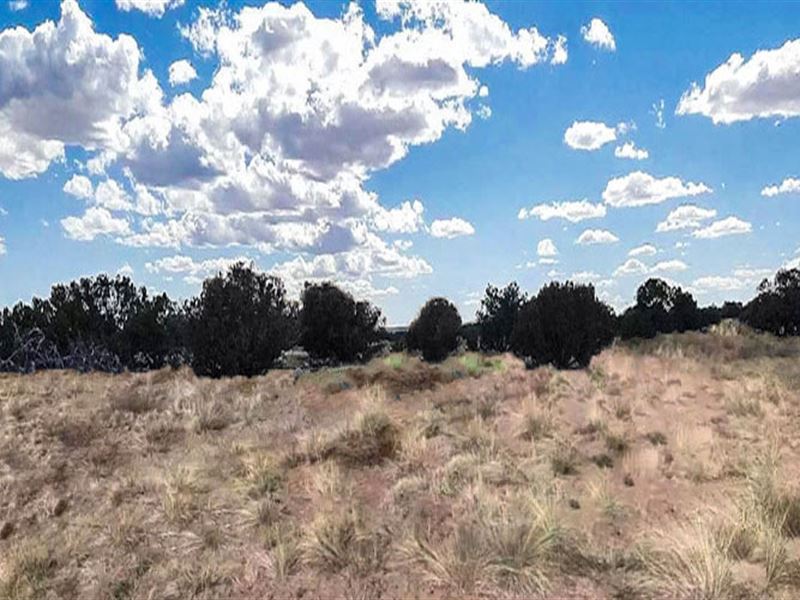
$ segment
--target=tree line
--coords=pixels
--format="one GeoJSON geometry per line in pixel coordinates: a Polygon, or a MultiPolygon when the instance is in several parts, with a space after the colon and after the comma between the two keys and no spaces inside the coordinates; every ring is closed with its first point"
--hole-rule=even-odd
{"type": "Polygon", "coordinates": [[[551,364],[559,368],[586,367],[592,356],[616,339],[647,338],[663,333],[701,330],[725,318],[735,318],[760,331],[786,336],[800,334],[800,269],[783,270],[759,285],[755,298],[745,305],[729,301],[720,306],[700,307],[689,292],[659,279],[648,279],[637,290],[635,304],[619,314],[597,297],[592,284],[551,282],[529,297],[514,281],[503,288],[487,285],[475,323],[464,324],[455,305],[445,298],[433,298],[423,306],[403,337],[387,333],[381,309],[367,301],[357,299],[331,282],[305,284],[299,302],[289,298],[282,279],[256,270],[251,264],[239,263],[205,280],[199,295],[179,304],[164,294],[153,295],[126,276],[98,276],[52,286],[49,298],[39,298],[4,309],[0,314],[0,371],[27,371],[50,368],[115,371],[140,371],[187,364],[202,376],[258,375],[275,366],[284,351],[300,345],[312,360],[322,364],[364,362],[391,341],[393,347],[420,353],[425,361],[441,361],[463,344],[472,349],[493,352],[512,351],[531,365],[551,364]]]}

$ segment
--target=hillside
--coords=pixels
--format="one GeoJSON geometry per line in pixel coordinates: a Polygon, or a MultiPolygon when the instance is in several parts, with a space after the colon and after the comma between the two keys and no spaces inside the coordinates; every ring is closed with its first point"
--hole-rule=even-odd
{"type": "Polygon", "coordinates": [[[586,371],[528,370],[512,356],[490,358],[469,354],[432,367],[404,355],[391,355],[361,367],[335,369],[299,376],[280,370],[258,378],[200,379],[187,369],[113,375],[53,371],[0,377],[0,597],[107,598],[415,598],[529,596],[602,598],[675,597],[796,597],[800,592],[800,489],[795,474],[800,470],[800,347],[796,342],[717,329],[715,333],[664,336],[636,346],[613,346],[594,358],[586,371]]]}

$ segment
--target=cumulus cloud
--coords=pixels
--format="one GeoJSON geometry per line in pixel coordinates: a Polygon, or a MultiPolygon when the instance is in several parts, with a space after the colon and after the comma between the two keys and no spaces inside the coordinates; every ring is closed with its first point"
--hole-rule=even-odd
{"type": "Polygon", "coordinates": [[[658,224],[656,230],[658,232],[666,232],[685,229],[694,229],[700,227],[704,221],[716,217],[717,213],[716,209],[708,209],[693,205],[681,205],[669,213],[666,219],[658,224]]]}
{"type": "Polygon", "coordinates": [[[65,184],[62,190],[66,193],[81,199],[88,199],[94,196],[94,188],[90,179],[84,176],[78,175],[73,175],[65,184]]]}
{"type": "Polygon", "coordinates": [[[643,160],[649,158],[648,150],[637,147],[634,142],[629,141],[620,146],[616,146],[614,153],[615,157],[636,160],[643,160]]]}
{"type": "Polygon", "coordinates": [[[705,239],[712,239],[732,235],[739,235],[748,233],[752,231],[752,224],[734,216],[732,216],[714,222],[704,228],[695,230],[692,234],[694,238],[705,239]]]}
{"type": "Polygon", "coordinates": [[[602,203],[594,204],[585,199],[578,201],[553,202],[549,204],[540,204],[528,209],[522,208],[517,215],[520,220],[535,217],[545,221],[556,218],[564,219],[574,223],[589,219],[598,218],[603,218],[606,214],[606,208],[602,203]]]}
{"type": "Polygon", "coordinates": [[[134,274],[134,268],[128,263],[124,263],[117,271],[117,275],[132,277],[134,274]]]}
{"type": "Polygon", "coordinates": [[[598,48],[612,52],[616,50],[616,44],[614,36],[605,22],[598,18],[593,18],[588,24],[581,27],[581,33],[585,41],[598,48]]]}
{"type": "Polygon", "coordinates": [[[755,118],[782,117],[786,118],[800,116],[800,39],[787,41],[781,48],[757,51],[747,60],[739,53],[732,54],[727,61],[706,75],[703,86],[694,83],[682,96],[675,111],[678,115],[698,114],[708,117],[716,124],[728,124],[739,121],[746,121],[755,118]]]}
{"type": "Polygon", "coordinates": [[[185,59],[181,59],[172,63],[169,68],[168,72],[169,82],[171,86],[183,85],[197,78],[197,72],[189,61],[185,59]]]}
{"type": "Polygon", "coordinates": [[[537,247],[537,253],[539,257],[555,257],[558,253],[557,247],[551,239],[543,239],[538,242],[537,247]]]}
{"type": "Polygon", "coordinates": [[[471,223],[463,219],[456,217],[448,219],[435,220],[431,223],[430,232],[433,237],[451,239],[456,237],[473,235],[475,230],[471,223]]]}
{"type": "Polygon", "coordinates": [[[29,4],[28,0],[9,0],[8,5],[9,9],[13,12],[17,12],[23,10],[27,8],[29,4]]]}
{"type": "Polygon", "coordinates": [[[91,241],[100,236],[124,236],[130,233],[130,224],[126,219],[116,218],[105,208],[97,207],[89,207],[83,216],[79,217],[70,216],[61,220],[61,224],[68,238],[80,241],[91,241]]]}
{"type": "Polygon", "coordinates": [[[706,276],[695,279],[692,283],[692,288],[701,293],[712,291],[733,291],[745,289],[749,287],[746,281],[733,276],[706,276]]]}
{"type": "Polygon", "coordinates": [[[1,235],[0,238],[0,256],[5,255],[7,252],[5,241],[5,240],[1,235]]]}
{"type": "Polygon", "coordinates": [[[598,229],[587,229],[581,233],[575,243],[582,245],[607,244],[616,243],[620,239],[610,231],[598,229]]]}
{"type": "Polygon", "coordinates": [[[761,195],[767,197],[773,197],[780,194],[800,193],[800,179],[796,178],[785,178],[780,184],[764,187],[761,191],[761,195]]]}
{"type": "Polygon", "coordinates": [[[51,162],[63,157],[64,146],[70,144],[80,145],[90,150],[101,147],[120,148],[124,140],[122,121],[143,113],[161,101],[161,91],[151,72],[139,75],[140,52],[135,40],[126,34],[113,39],[109,36],[95,33],[92,22],[81,10],[75,0],[63,0],[61,7],[61,17],[58,23],[45,22],[31,32],[19,27],[0,31],[0,92],[0,135],[7,141],[0,153],[0,173],[11,178],[31,177],[45,171],[51,162]]]}
{"type": "MultiPolygon", "coordinates": [[[[6,142],[0,149],[0,172],[8,177],[32,177],[63,157],[65,146],[78,146],[88,153],[86,167],[92,176],[105,175],[109,183],[97,190],[86,215],[63,220],[69,236],[84,239],[107,233],[128,246],[176,248],[244,246],[267,252],[299,253],[304,256],[375,253],[367,268],[378,268],[387,251],[376,242],[377,235],[422,230],[421,202],[388,209],[368,186],[370,176],[404,158],[413,147],[436,142],[449,130],[466,130],[476,117],[482,95],[481,69],[507,63],[522,69],[566,60],[566,39],[542,35],[534,26],[514,29],[480,2],[378,1],[379,27],[372,28],[355,2],[335,18],[319,18],[303,3],[197,9],[195,21],[180,27],[181,34],[214,65],[213,76],[201,94],[166,96],[153,74],[142,67],[143,52],[134,39],[124,34],[115,38],[99,33],[74,0],[63,0],[59,23],[43,23],[33,31],[17,28],[0,32],[0,134],[6,142]],[[131,213],[124,219],[111,214],[111,208],[131,213]]],[[[471,234],[475,228],[461,218],[431,223],[431,234],[447,236],[471,234]]],[[[124,9],[143,9],[156,17],[177,3],[122,2],[124,9]]],[[[420,260],[399,247],[390,248],[405,260],[420,260]]]]}
{"type": "Polygon", "coordinates": [[[647,243],[636,247],[632,249],[628,252],[628,256],[634,257],[637,256],[651,256],[656,254],[657,250],[655,246],[651,244],[647,243]]]}
{"type": "Polygon", "coordinates": [[[702,183],[684,182],[676,177],[665,177],[660,179],[641,171],[635,171],[625,176],[611,179],[607,184],[602,196],[606,204],[615,207],[637,207],[660,203],[670,199],[698,195],[712,192],[711,188],[702,183]]]}
{"type": "Polygon", "coordinates": [[[556,65],[565,64],[568,59],[567,38],[562,35],[558,35],[553,45],[553,50],[550,62],[551,64],[556,65]]]}
{"type": "Polygon", "coordinates": [[[649,270],[654,273],[665,272],[676,272],[688,270],[688,265],[680,260],[669,260],[658,262],[649,270]]]}
{"type": "Polygon", "coordinates": [[[564,143],[571,148],[579,150],[592,151],[596,150],[609,143],[615,141],[617,137],[617,133],[616,129],[601,122],[585,121],[576,121],[564,132],[564,143]]]}
{"type": "Polygon", "coordinates": [[[631,258],[627,260],[614,271],[613,276],[615,277],[637,275],[641,275],[648,272],[647,266],[641,261],[635,258],[631,258]]]}
{"type": "Polygon", "coordinates": [[[134,10],[145,12],[148,16],[160,18],[169,10],[182,6],[186,0],[116,0],[116,5],[118,9],[127,12],[134,10]]]}
{"type": "Polygon", "coordinates": [[[185,282],[193,284],[199,283],[204,279],[226,271],[231,266],[238,262],[251,263],[250,259],[246,256],[228,257],[222,257],[197,261],[190,256],[177,254],[145,263],[145,268],[148,272],[156,274],[182,275],[185,282]]]}
{"type": "Polygon", "coordinates": [[[413,233],[418,231],[424,223],[423,217],[424,207],[421,201],[416,200],[412,201],[405,201],[400,206],[390,209],[385,209],[377,206],[373,219],[375,227],[378,231],[383,231],[393,233],[413,233]]]}

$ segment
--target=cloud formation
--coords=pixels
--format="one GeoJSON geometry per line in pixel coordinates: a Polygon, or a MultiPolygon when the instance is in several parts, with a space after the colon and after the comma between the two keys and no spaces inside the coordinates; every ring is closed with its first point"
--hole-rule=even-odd
{"type": "Polygon", "coordinates": [[[800,179],[791,177],[783,180],[780,184],[764,187],[761,191],[761,195],[767,197],[773,197],[782,194],[800,193],[800,179]]]}
{"type": "Polygon", "coordinates": [[[620,158],[624,158],[634,160],[643,160],[649,158],[648,150],[637,147],[634,142],[629,141],[620,146],[616,146],[614,153],[615,157],[620,158]]]}
{"type": "Polygon", "coordinates": [[[537,255],[540,257],[553,257],[559,254],[556,245],[551,239],[547,238],[539,241],[537,245],[537,255]]]}
{"type": "Polygon", "coordinates": [[[609,244],[618,242],[619,238],[610,231],[598,229],[587,229],[581,233],[576,242],[577,244],[582,245],[609,244]]]}
{"type": "Polygon", "coordinates": [[[732,216],[714,222],[704,228],[695,230],[692,234],[693,237],[701,239],[713,239],[726,236],[746,234],[752,231],[752,224],[734,216],[732,216]]]}
{"type": "Polygon", "coordinates": [[[140,11],[152,17],[161,18],[169,10],[182,6],[186,0],[115,0],[117,8],[122,11],[127,12],[134,10],[140,11]]]}
{"type": "Polygon", "coordinates": [[[172,63],[169,68],[168,75],[170,85],[174,87],[175,86],[183,85],[197,78],[197,74],[192,64],[187,59],[182,59],[172,63]]]}
{"type": "Polygon", "coordinates": [[[564,143],[574,149],[588,151],[594,151],[611,142],[615,141],[617,137],[617,130],[601,122],[585,121],[575,121],[564,133],[564,143]]]}
{"type": "Polygon", "coordinates": [[[600,18],[592,18],[588,24],[581,27],[581,33],[585,41],[598,48],[612,52],[616,50],[616,41],[608,26],[600,18]]]}
{"type": "Polygon", "coordinates": [[[732,54],[727,61],[706,75],[704,85],[694,84],[682,95],[675,113],[681,115],[699,114],[708,117],[716,124],[726,124],[758,118],[779,117],[787,118],[800,116],[800,39],[787,41],[781,48],[757,51],[747,60],[739,53],[732,54]]]}
{"type": "Polygon", "coordinates": [[[448,219],[435,220],[431,223],[430,232],[433,237],[451,239],[457,237],[473,235],[475,230],[471,223],[463,219],[456,217],[448,219]]]}
{"type": "Polygon", "coordinates": [[[657,178],[645,172],[635,171],[625,176],[611,179],[607,184],[602,196],[605,203],[615,208],[628,207],[637,207],[660,203],[670,199],[698,195],[712,192],[711,188],[702,183],[684,182],[676,177],[657,178]]]}
{"type": "Polygon", "coordinates": [[[602,203],[594,204],[585,199],[578,201],[553,202],[549,204],[542,204],[536,205],[529,209],[521,208],[518,214],[518,218],[522,220],[535,217],[545,221],[552,219],[563,219],[575,223],[588,219],[601,218],[606,215],[606,208],[602,203]]]}
{"type": "Polygon", "coordinates": [[[658,232],[666,232],[687,229],[694,229],[700,227],[704,221],[714,218],[717,214],[716,209],[708,209],[693,205],[687,204],[680,206],[673,210],[667,215],[666,219],[658,224],[656,230],[658,232]]]}

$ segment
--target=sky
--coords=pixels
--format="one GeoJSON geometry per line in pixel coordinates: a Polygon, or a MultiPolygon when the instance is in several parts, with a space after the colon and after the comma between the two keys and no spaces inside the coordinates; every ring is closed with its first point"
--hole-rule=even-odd
{"type": "Polygon", "coordinates": [[[406,324],[430,296],[451,298],[465,321],[473,318],[486,284],[503,285],[513,280],[532,293],[551,280],[592,282],[601,298],[619,310],[633,302],[637,286],[653,275],[690,289],[701,304],[752,298],[759,280],[800,261],[800,3],[485,2],[381,0],[358,3],[158,0],[0,0],[0,306],[48,294],[51,284],[101,272],[126,274],[151,289],[184,299],[199,292],[202,280],[242,258],[281,278],[295,297],[305,281],[331,280],[381,306],[389,324],[406,324]]]}

